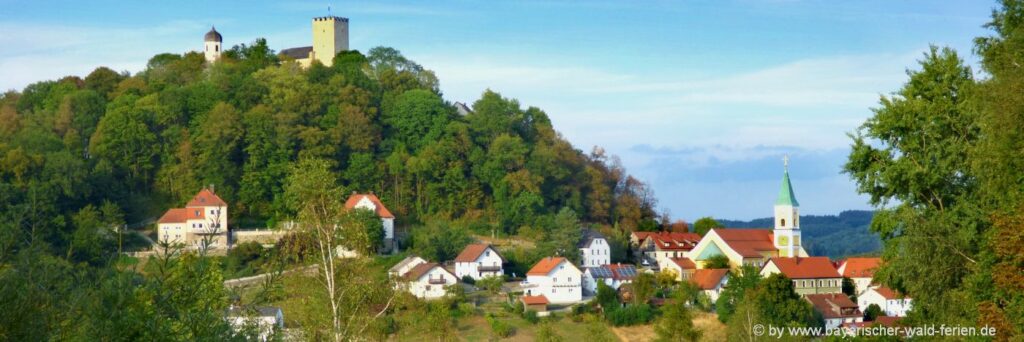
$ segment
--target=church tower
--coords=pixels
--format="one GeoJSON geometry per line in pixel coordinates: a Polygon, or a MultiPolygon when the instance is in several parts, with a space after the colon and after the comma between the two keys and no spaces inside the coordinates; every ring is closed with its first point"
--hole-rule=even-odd
{"type": "Polygon", "coordinates": [[[793,257],[800,256],[800,238],[801,234],[799,226],[799,204],[795,197],[791,184],[788,169],[789,158],[787,156],[783,158],[784,164],[784,174],[780,190],[774,206],[774,242],[780,257],[793,257]]]}
{"type": "Polygon", "coordinates": [[[220,33],[216,31],[214,27],[211,27],[211,30],[205,34],[204,41],[204,52],[205,58],[208,63],[211,63],[219,59],[222,49],[222,37],[220,33]]]}
{"type": "Polygon", "coordinates": [[[349,50],[349,27],[348,18],[333,16],[313,18],[312,26],[313,40],[313,57],[326,66],[331,66],[336,53],[349,50]]]}

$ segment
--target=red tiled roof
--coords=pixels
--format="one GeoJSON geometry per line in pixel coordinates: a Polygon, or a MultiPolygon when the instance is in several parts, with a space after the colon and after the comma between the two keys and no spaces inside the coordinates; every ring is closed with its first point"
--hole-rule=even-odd
{"type": "Polygon", "coordinates": [[[860,317],[862,314],[859,310],[857,304],[853,302],[844,294],[828,293],[830,294],[809,294],[804,297],[811,302],[815,309],[826,318],[860,317]],[[853,311],[847,314],[843,314],[841,309],[853,309],[853,311]]]}
{"type": "MultiPolygon", "coordinates": [[[[547,257],[542,259],[530,269],[527,273],[527,275],[545,275],[549,274],[552,270],[564,261],[567,260],[563,257],[547,257]]],[[[568,264],[572,267],[576,267],[570,263],[568,264]]]]}
{"type": "Polygon", "coordinates": [[[874,289],[878,293],[884,298],[889,300],[894,299],[901,299],[906,297],[896,291],[884,286],[880,286],[874,289]]]}
{"type": "Polygon", "coordinates": [[[684,258],[670,258],[668,259],[677,265],[682,269],[696,269],[696,265],[693,261],[688,258],[682,257],[684,258]]]}
{"type": "Polygon", "coordinates": [[[774,244],[772,230],[764,229],[744,229],[722,228],[711,229],[732,249],[744,257],[757,258],[762,257],[762,252],[773,251],[777,249],[774,244]]]}
{"type": "Polygon", "coordinates": [[[886,316],[877,316],[873,322],[880,325],[884,326],[893,327],[899,325],[900,317],[886,316]]]}
{"type": "Polygon", "coordinates": [[[653,234],[656,234],[658,232],[640,231],[634,231],[630,234],[634,237],[639,241],[643,241],[644,240],[649,236],[653,234]]]}
{"type": "Polygon", "coordinates": [[[724,268],[720,269],[700,269],[695,271],[690,281],[697,285],[700,289],[707,290],[714,289],[728,273],[730,269],[724,268]]]}
{"type": "MultiPolygon", "coordinates": [[[[454,262],[475,262],[489,247],[494,253],[498,253],[489,244],[471,244],[466,246],[462,252],[455,258],[454,262]]],[[[504,261],[504,259],[499,253],[498,257],[504,261]]]]}
{"type": "Polygon", "coordinates": [[[198,193],[187,203],[186,207],[194,207],[217,206],[228,206],[219,196],[209,189],[204,188],[198,193]]]}
{"type": "Polygon", "coordinates": [[[184,223],[188,220],[205,219],[205,211],[201,209],[181,208],[171,208],[158,220],[158,224],[171,223],[184,223]]]}
{"type": "Polygon", "coordinates": [[[618,264],[613,264],[605,265],[611,272],[614,280],[629,280],[634,279],[637,273],[636,267],[634,265],[626,264],[625,265],[616,263],[618,264]]]}
{"type": "Polygon", "coordinates": [[[845,266],[842,274],[844,277],[855,278],[869,278],[873,277],[874,272],[881,263],[881,259],[877,257],[873,257],[871,258],[848,258],[844,263],[845,266]]]}
{"type": "Polygon", "coordinates": [[[700,240],[701,238],[698,234],[692,233],[664,232],[660,232],[658,233],[650,234],[645,237],[651,239],[657,250],[677,250],[688,251],[693,249],[700,240]]]}
{"type": "Polygon", "coordinates": [[[827,257],[772,257],[768,262],[774,264],[782,274],[791,279],[831,278],[839,278],[841,277],[827,257]]]}
{"type": "Polygon", "coordinates": [[[373,203],[376,208],[375,211],[378,216],[382,218],[394,218],[394,216],[383,204],[378,197],[373,194],[361,194],[353,193],[347,200],[345,204],[346,209],[352,209],[364,198],[368,199],[373,203]]]}
{"type": "Polygon", "coordinates": [[[546,305],[550,303],[548,299],[544,295],[530,296],[525,295],[521,297],[522,302],[527,305],[546,305]]]}

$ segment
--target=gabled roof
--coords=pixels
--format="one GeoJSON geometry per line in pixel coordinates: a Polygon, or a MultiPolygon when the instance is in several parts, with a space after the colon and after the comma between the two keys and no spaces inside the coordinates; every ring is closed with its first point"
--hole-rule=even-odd
{"type": "Polygon", "coordinates": [[[205,211],[201,209],[183,208],[171,208],[158,220],[158,224],[171,223],[185,223],[189,220],[205,219],[205,211]]]}
{"type": "Polygon", "coordinates": [[[227,206],[226,202],[225,202],[211,190],[207,188],[204,188],[198,193],[187,203],[186,207],[197,207],[220,206],[227,206]]]}
{"type": "Polygon", "coordinates": [[[691,270],[696,269],[696,265],[693,261],[688,258],[682,257],[678,257],[680,258],[669,258],[670,261],[678,266],[682,269],[687,269],[691,270]]]}
{"type": "Polygon", "coordinates": [[[411,269],[403,276],[406,280],[413,281],[417,280],[435,268],[439,268],[450,274],[452,273],[437,263],[428,262],[426,263],[422,263],[417,265],[411,269]]]}
{"type": "Polygon", "coordinates": [[[489,244],[471,244],[466,246],[462,252],[455,258],[454,262],[475,262],[485,251],[489,249],[496,254],[504,263],[505,259],[489,244]]]}
{"type": "Polygon", "coordinates": [[[302,59],[309,58],[309,54],[313,51],[313,46],[307,46],[305,47],[298,47],[285,49],[281,50],[279,54],[290,57],[294,59],[302,59]]]}
{"type": "Polygon", "coordinates": [[[897,299],[902,299],[907,297],[901,294],[896,291],[884,286],[879,286],[872,289],[884,298],[888,300],[897,299]]]}
{"type": "Polygon", "coordinates": [[[830,293],[826,294],[811,294],[804,296],[824,318],[833,318],[860,317],[862,314],[857,305],[844,294],[840,293],[830,293]],[[846,314],[842,314],[842,309],[853,309],[853,312],[846,314]]]}
{"type": "Polygon", "coordinates": [[[633,231],[632,233],[631,231],[631,236],[635,238],[640,241],[641,241],[645,240],[648,236],[652,234],[656,234],[658,232],[642,231],[633,231]]]}
{"type": "Polygon", "coordinates": [[[696,270],[690,280],[692,282],[698,287],[703,290],[711,290],[717,287],[725,276],[729,273],[729,269],[725,268],[720,269],[700,269],[696,270]]]}
{"type": "Polygon", "coordinates": [[[650,239],[657,250],[680,251],[688,251],[693,249],[701,239],[701,236],[695,233],[663,232],[659,232],[653,234],[647,235],[646,239],[650,239]]]}
{"type": "Polygon", "coordinates": [[[717,235],[732,249],[744,257],[754,258],[758,258],[762,257],[762,252],[773,251],[777,249],[774,244],[773,239],[774,238],[772,230],[766,229],[748,229],[716,228],[711,230],[717,235]]]}
{"type": "Polygon", "coordinates": [[[597,239],[603,239],[608,240],[601,233],[595,230],[591,229],[582,229],[582,235],[581,240],[577,243],[577,248],[588,248],[593,241],[597,239]]]}
{"type": "Polygon", "coordinates": [[[409,256],[405,258],[395,265],[390,268],[389,272],[393,273],[397,273],[400,269],[410,264],[415,263],[419,264],[427,261],[417,256],[413,255],[414,256],[409,256]]]}
{"type": "Polygon", "coordinates": [[[529,305],[546,305],[550,303],[548,299],[544,295],[530,296],[524,295],[521,299],[524,304],[529,305]]]}
{"type": "Polygon", "coordinates": [[[841,277],[838,272],[833,266],[827,257],[774,257],[769,259],[768,263],[774,264],[782,274],[791,279],[837,278],[841,277]]]}
{"type": "Polygon", "coordinates": [[[383,204],[378,197],[371,193],[369,194],[363,194],[353,193],[347,200],[345,204],[346,209],[353,209],[363,198],[367,199],[372,202],[375,208],[374,210],[377,215],[382,218],[394,218],[394,216],[383,204]]]}
{"type": "Polygon", "coordinates": [[[843,276],[851,278],[869,278],[873,277],[874,272],[881,263],[881,258],[875,257],[858,257],[856,258],[848,258],[843,264],[843,276]]]}
{"type": "Polygon", "coordinates": [[[572,264],[568,262],[564,257],[545,257],[532,267],[527,273],[527,275],[547,275],[553,270],[560,264],[564,262],[571,267],[576,268],[572,264]]]}

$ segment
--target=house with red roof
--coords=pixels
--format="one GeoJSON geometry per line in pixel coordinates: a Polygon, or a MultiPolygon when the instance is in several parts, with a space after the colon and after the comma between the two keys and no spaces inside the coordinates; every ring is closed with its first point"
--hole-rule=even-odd
{"type": "Polygon", "coordinates": [[[697,269],[697,265],[690,259],[683,257],[676,257],[672,258],[664,258],[660,260],[659,266],[660,272],[670,272],[676,275],[676,281],[682,282],[689,280],[697,269]]]}
{"type": "Polygon", "coordinates": [[[703,268],[703,261],[722,254],[728,258],[732,267],[739,267],[745,265],[761,267],[772,257],[804,257],[808,256],[801,243],[801,232],[799,222],[799,204],[795,196],[788,172],[788,158],[786,158],[782,184],[774,206],[774,229],[734,229],[728,228],[711,229],[689,253],[688,257],[698,263],[699,267],[703,268]]]}
{"type": "Polygon", "coordinates": [[[598,283],[604,283],[608,286],[617,290],[621,285],[631,283],[636,276],[638,271],[635,265],[618,263],[592,267],[586,267],[583,273],[583,280],[582,284],[584,291],[588,294],[596,294],[598,283]]]}
{"type": "Polygon", "coordinates": [[[801,295],[832,293],[841,293],[842,283],[842,278],[827,257],[777,257],[769,259],[760,272],[762,277],[767,277],[773,274],[781,273],[793,281],[796,292],[801,295]]]}
{"type": "Polygon", "coordinates": [[[417,264],[412,267],[401,276],[404,288],[415,296],[424,299],[433,299],[442,297],[447,294],[447,287],[458,284],[458,278],[451,272],[439,264],[431,262],[426,262],[417,264]]]}
{"type": "Polygon", "coordinates": [[[467,277],[477,280],[487,277],[504,275],[502,266],[505,261],[503,257],[489,244],[477,244],[467,245],[464,249],[454,260],[455,266],[455,274],[460,279],[467,277]]]}
{"type": "Polygon", "coordinates": [[[859,294],[864,292],[870,287],[875,271],[881,263],[881,258],[875,257],[856,257],[852,258],[848,258],[840,263],[838,270],[843,277],[850,278],[854,283],[856,287],[856,293],[859,294]]]}
{"type": "Polygon", "coordinates": [[[384,231],[384,251],[390,251],[397,248],[394,243],[395,239],[394,224],[395,216],[388,210],[377,196],[371,192],[367,194],[361,194],[353,192],[345,202],[345,208],[349,210],[354,209],[367,209],[373,211],[377,216],[381,218],[384,231]]]}
{"type": "Polygon", "coordinates": [[[228,247],[228,212],[227,203],[217,196],[212,187],[202,189],[186,204],[185,208],[173,208],[164,213],[157,221],[158,241],[182,245],[188,248],[198,248],[219,249],[228,247]]]}
{"type": "Polygon", "coordinates": [[[884,286],[873,286],[857,296],[859,310],[866,311],[868,306],[872,304],[878,305],[881,310],[885,313],[885,316],[898,317],[905,317],[907,313],[912,307],[912,299],[906,295],[884,286]]]}
{"type": "Polygon", "coordinates": [[[717,300],[729,279],[729,269],[723,269],[699,269],[695,271],[688,281],[696,285],[712,302],[717,300]]]}
{"type": "Polygon", "coordinates": [[[687,257],[687,253],[693,249],[702,238],[697,233],[669,232],[662,231],[649,234],[645,234],[644,241],[635,249],[634,254],[642,257],[641,264],[654,265],[661,265],[666,259],[687,257]]]}
{"type": "Polygon", "coordinates": [[[850,324],[863,322],[863,314],[856,304],[844,294],[840,293],[829,293],[825,294],[811,294],[803,297],[812,304],[813,309],[824,317],[825,329],[835,329],[839,328],[845,324],[850,324]]]}
{"type": "Polygon", "coordinates": [[[527,279],[522,285],[524,292],[526,296],[545,296],[553,304],[562,304],[575,303],[582,300],[582,284],[583,272],[570,261],[563,257],[546,257],[537,262],[527,273],[527,279]]]}

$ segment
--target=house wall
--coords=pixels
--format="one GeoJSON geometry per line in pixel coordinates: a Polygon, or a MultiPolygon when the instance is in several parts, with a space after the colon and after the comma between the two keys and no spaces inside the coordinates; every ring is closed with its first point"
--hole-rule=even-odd
{"type": "Polygon", "coordinates": [[[457,280],[455,276],[447,271],[440,267],[435,267],[415,281],[410,282],[408,289],[414,296],[425,299],[433,299],[443,297],[446,293],[445,287],[456,284],[457,280]],[[444,284],[430,284],[429,279],[444,279],[444,284]]]}
{"type": "Polygon", "coordinates": [[[727,275],[723,276],[715,288],[706,290],[703,290],[704,292],[710,299],[713,302],[717,301],[724,287],[728,283],[729,277],[728,273],[727,275]]]}
{"type": "Polygon", "coordinates": [[[476,261],[472,262],[459,262],[455,264],[455,270],[456,276],[460,279],[467,275],[476,280],[486,277],[503,275],[503,269],[500,269],[502,265],[502,260],[499,254],[491,248],[489,248],[478,257],[476,261]],[[478,266],[498,266],[500,270],[496,271],[492,271],[482,272],[478,270],[478,266]]]}
{"type": "Polygon", "coordinates": [[[593,267],[610,264],[610,247],[605,239],[599,239],[601,238],[593,240],[589,247],[585,248],[580,248],[581,256],[582,256],[581,261],[583,267],[593,267]]]}
{"type": "Polygon", "coordinates": [[[416,266],[423,263],[426,263],[426,260],[423,259],[417,256],[418,257],[413,257],[412,261],[398,268],[391,274],[394,276],[399,276],[403,275],[416,266]]]}
{"type": "Polygon", "coordinates": [[[547,275],[527,275],[527,283],[531,286],[526,289],[526,294],[531,296],[540,295],[546,296],[551,303],[574,303],[582,300],[582,281],[583,273],[578,269],[566,261],[564,261],[547,275]]]}
{"type": "Polygon", "coordinates": [[[858,294],[862,293],[867,290],[870,286],[872,281],[872,277],[859,277],[855,278],[851,278],[855,285],[857,295],[858,294]]]}
{"type": "MultiPolygon", "coordinates": [[[[842,277],[838,278],[824,278],[802,279],[792,279],[796,292],[801,295],[829,293],[841,293],[842,277]]],[[[773,274],[781,273],[774,263],[767,263],[762,269],[760,273],[762,277],[767,277],[773,274]]]]}

